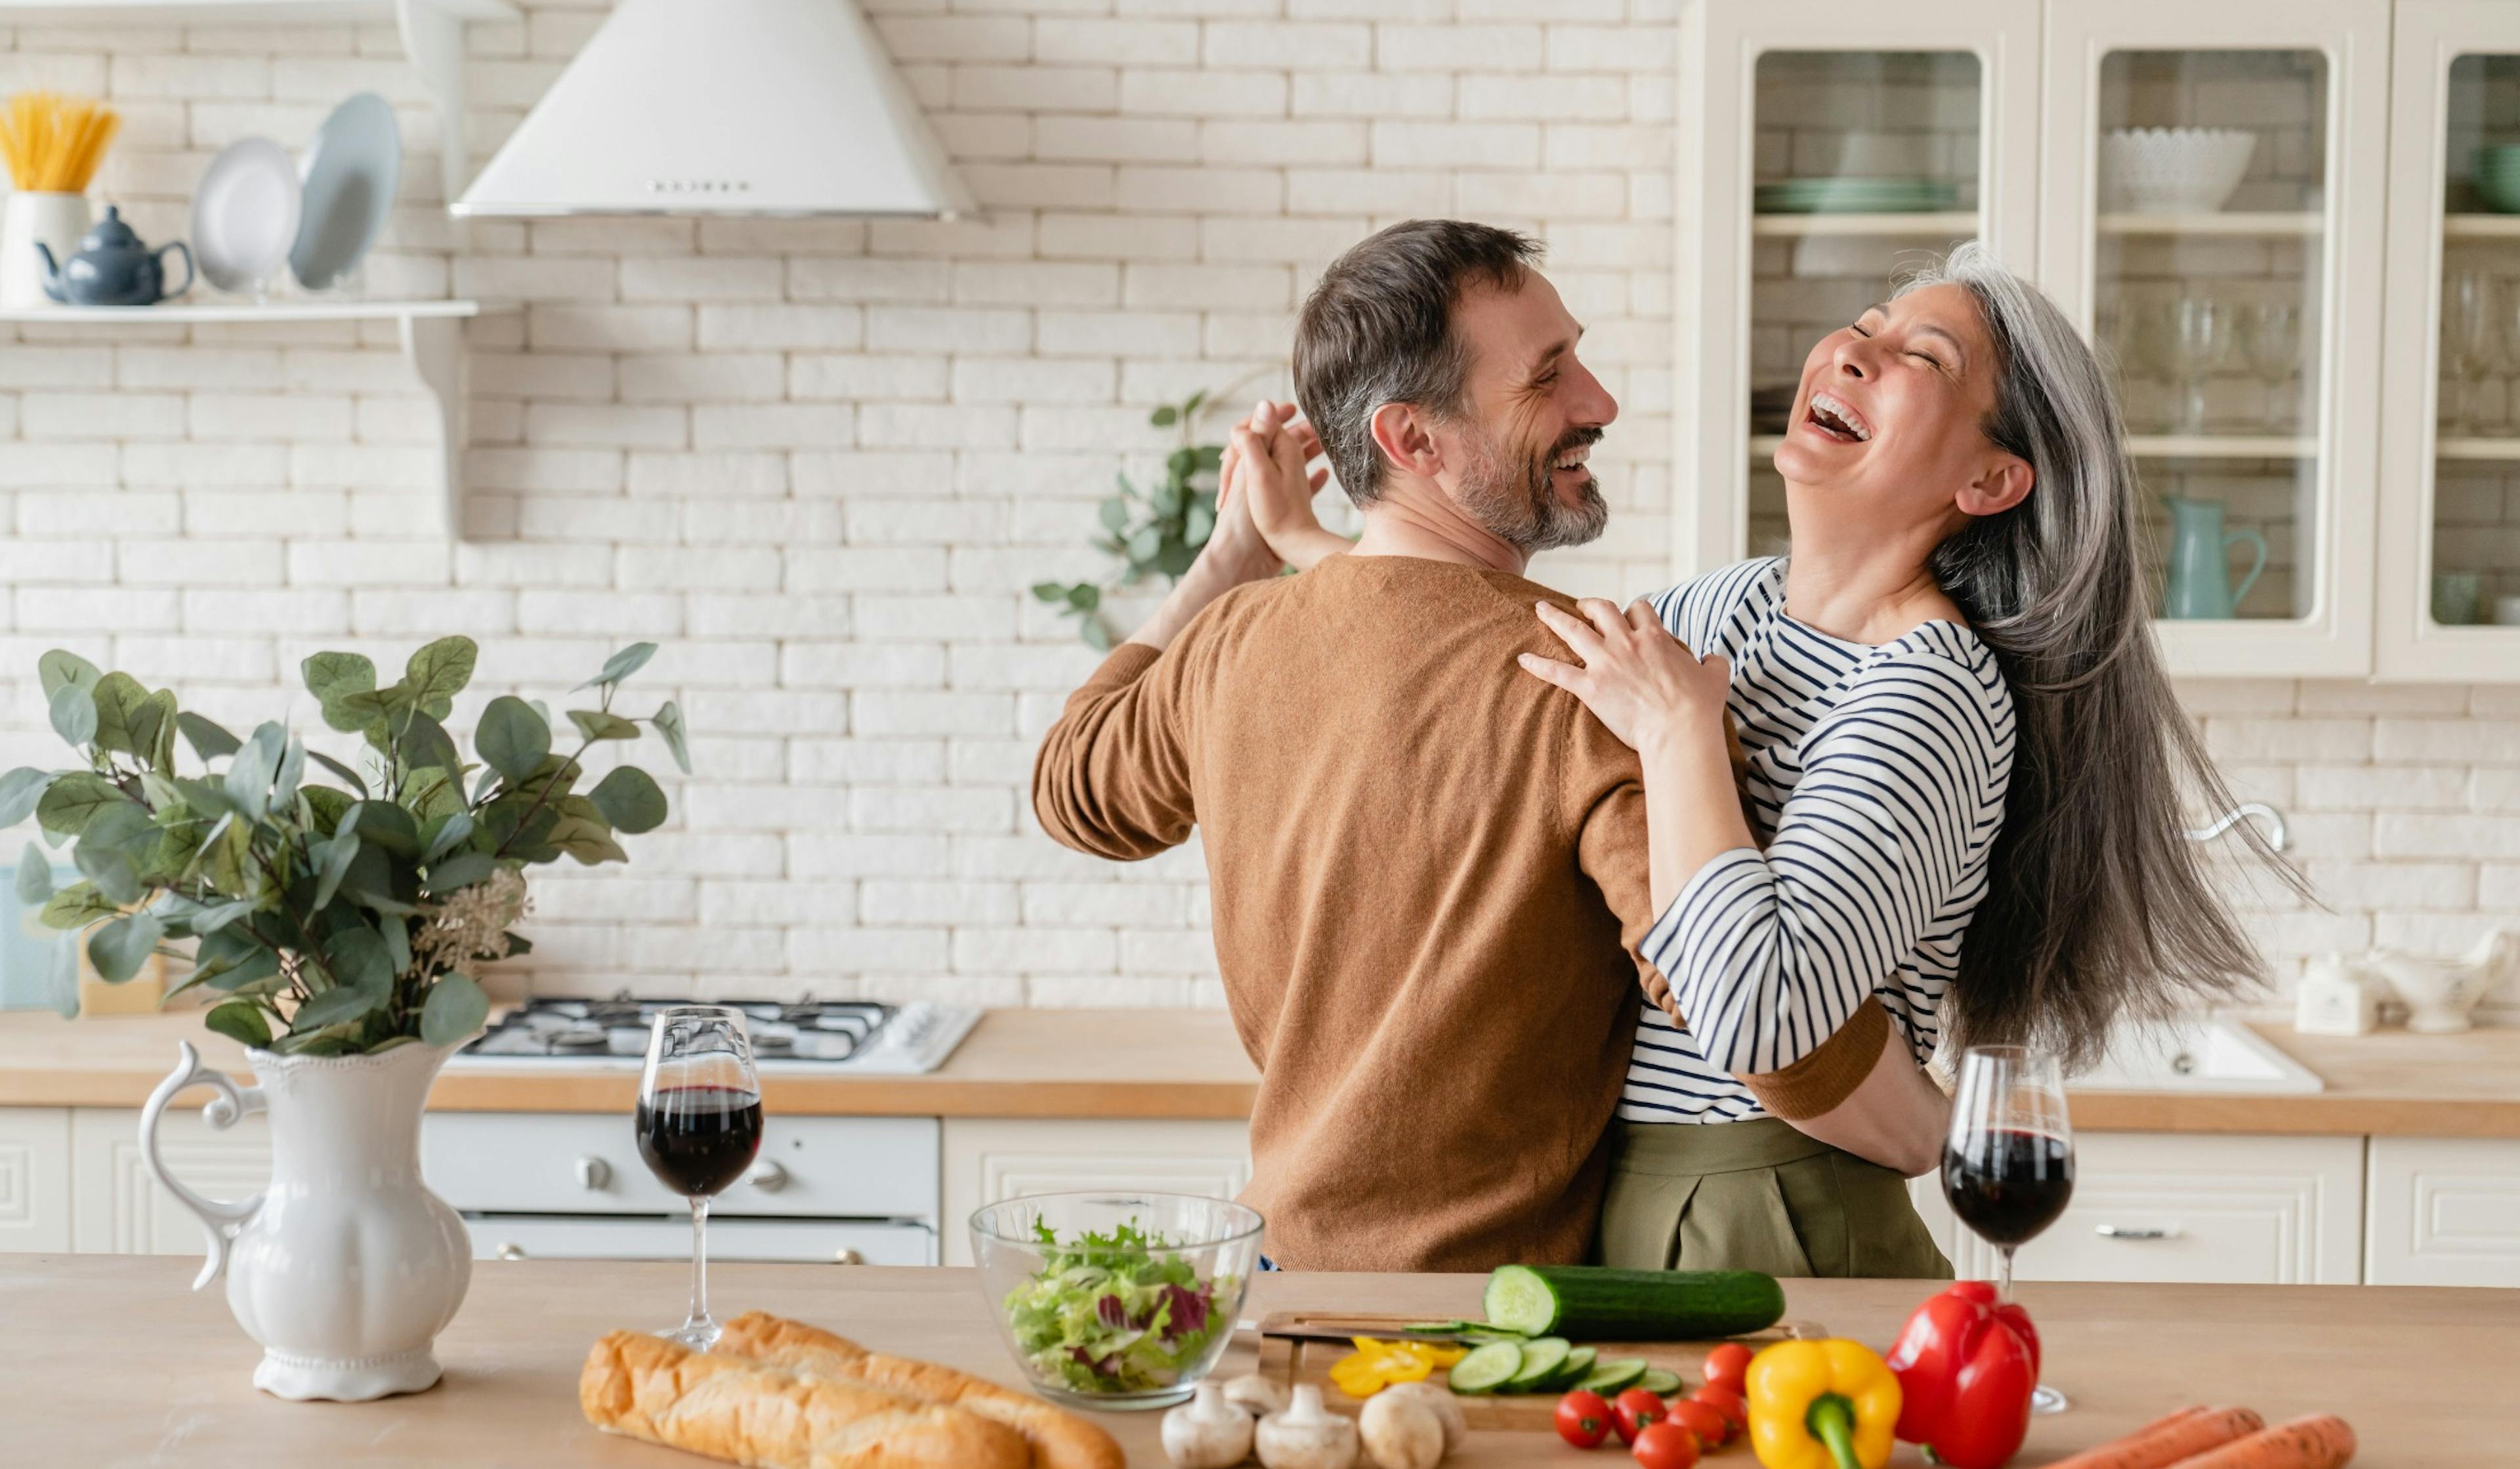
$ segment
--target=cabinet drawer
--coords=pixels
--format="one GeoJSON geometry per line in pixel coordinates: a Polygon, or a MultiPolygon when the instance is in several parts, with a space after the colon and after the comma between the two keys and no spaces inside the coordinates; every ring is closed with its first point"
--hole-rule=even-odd
{"type": "MultiPolygon", "coordinates": [[[[2359,1279],[2362,1138],[2084,1133],[2076,1137],[2076,1184],[2071,1204],[2057,1222],[2016,1254],[2016,1277],[2029,1279],[2245,1283],[2351,1283],[2359,1279]]],[[[1958,1224],[1938,1195],[1920,1188],[1917,1201],[1962,1277],[1992,1278],[1997,1252],[1958,1224]]]]}
{"type": "MultiPolygon", "coordinates": [[[[80,1253],[201,1254],[204,1248],[203,1225],[150,1172],[138,1141],[138,1109],[78,1108],[71,1113],[72,1245],[80,1253]]],[[[270,1177],[269,1121],[264,1114],[249,1115],[223,1131],[207,1124],[198,1106],[171,1107],[160,1116],[158,1138],[161,1159],[172,1174],[199,1194],[238,1202],[262,1190],[270,1177]]]]}
{"type": "MultiPolygon", "coordinates": [[[[425,1116],[421,1135],[424,1171],[430,1187],[463,1213],[671,1215],[687,1209],[687,1201],[655,1180],[637,1151],[630,1118],[614,1114],[432,1112],[425,1116]]],[[[938,1197],[938,1125],[929,1118],[789,1117],[773,1114],[765,1120],[762,1148],[752,1171],[719,1196],[716,1207],[730,1215],[934,1219],[938,1197]]]]}
{"type": "Polygon", "coordinates": [[[2365,1280],[2373,1284],[2520,1286],[2520,1140],[2381,1137],[2370,1140],[2367,1224],[2365,1233],[2365,1280]]]}
{"type": "MultiPolygon", "coordinates": [[[[706,1229],[710,1261],[926,1266],[935,1264],[933,1232],[923,1224],[711,1218],[706,1229]]],[[[693,1238],[686,1221],[529,1216],[492,1216],[467,1219],[475,1260],[548,1259],[688,1260],[693,1238]]]]}

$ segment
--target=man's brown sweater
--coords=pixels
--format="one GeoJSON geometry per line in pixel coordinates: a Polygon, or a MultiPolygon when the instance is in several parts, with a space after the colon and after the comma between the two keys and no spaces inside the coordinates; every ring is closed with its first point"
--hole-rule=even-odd
{"type": "MultiPolygon", "coordinates": [[[[1484,1269],[1504,1262],[1579,1262],[1591,1243],[1606,1162],[1604,1135],[1630,1058],[1640,991],[1668,992],[1635,950],[1652,921],[1643,801],[1638,758],[1571,696],[1519,670],[1516,653],[1566,654],[1532,613],[1536,601],[1571,601],[1519,576],[1415,557],[1337,556],[1304,575],[1238,588],[1205,609],[1163,653],[1124,645],[1070,697],[1034,769],[1034,808],[1046,831],[1068,846],[1117,860],[1144,860],[1202,829],[1220,970],[1238,1035],[1264,1075],[1252,1121],[1253,1180],[1243,1198],[1269,1218],[1267,1248],[1279,1265],[1311,1269],[1484,1269]]],[[[1825,1090],[1852,1089],[1835,1064],[1825,1090]]]]}

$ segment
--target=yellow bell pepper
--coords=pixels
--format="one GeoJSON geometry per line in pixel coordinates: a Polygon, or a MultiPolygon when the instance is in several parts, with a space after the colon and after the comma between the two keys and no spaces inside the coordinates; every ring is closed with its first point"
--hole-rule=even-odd
{"type": "Polygon", "coordinates": [[[1351,1340],[1357,1350],[1333,1363],[1328,1372],[1334,1385],[1350,1397],[1364,1400],[1391,1384],[1426,1380],[1437,1366],[1449,1367],[1466,1355],[1466,1349],[1411,1341],[1391,1341],[1354,1336],[1351,1340]]]}
{"type": "Polygon", "coordinates": [[[1882,1469],[1891,1456],[1903,1401],[1899,1379],[1874,1353],[1855,1341],[1833,1340],[1781,1342],[1759,1353],[1748,1367],[1745,1381],[1751,1440],[1755,1456],[1764,1469],[1882,1469]]]}

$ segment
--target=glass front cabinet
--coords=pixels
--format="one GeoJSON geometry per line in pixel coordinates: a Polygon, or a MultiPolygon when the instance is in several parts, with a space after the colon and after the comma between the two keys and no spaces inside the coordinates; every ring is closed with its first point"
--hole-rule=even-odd
{"type": "Polygon", "coordinates": [[[2520,679],[2520,3],[2504,0],[2004,0],[1899,9],[1809,0],[1698,0],[1685,11],[1680,178],[1675,558],[1682,575],[1785,546],[1784,488],[1769,463],[1808,347],[1888,290],[1901,269],[1974,236],[2045,288],[2092,340],[2116,381],[2138,472],[2157,627],[2175,672],[2191,676],[2520,679]]]}

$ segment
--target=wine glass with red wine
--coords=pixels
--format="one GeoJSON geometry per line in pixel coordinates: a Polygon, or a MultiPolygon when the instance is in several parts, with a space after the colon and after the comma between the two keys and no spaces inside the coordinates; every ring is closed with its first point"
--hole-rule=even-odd
{"type": "MultiPolygon", "coordinates": [[[[1999,1251],[1999,1298],[2011,1301],[2013,1251],[2050,1225],[2066,1208],[2073,1190],[2074,1154],[2060,1069],[2055,1055],[2020,1046],[1971,1046],[1960,1056],[1958,1091],[1941,1167],[1944,1196],[1960,1222],[1999,1251]]],[[[2068,1405],[2062,1394],[2042,1384],[2033,1398],[2034,1411],[2058,1412],[2068,1405]]]]}
{"type": "Polygon", "coordinates": [[[658,1180],[690,1200],[694,1229],[692,1297],[688,1320],[668,1337],[700,1352],[713,1346],[722,1328],[708,1313],[705,1287],[705,1224],[710,1199],[747,1172],[758,1150],[764,1127],[759,1086],[742,1012],[726,1006],[695,1005],[665,1009],[654,1018],[636,1113],[637,1147],[658,1180]]]}

